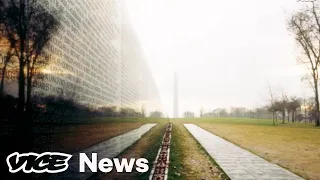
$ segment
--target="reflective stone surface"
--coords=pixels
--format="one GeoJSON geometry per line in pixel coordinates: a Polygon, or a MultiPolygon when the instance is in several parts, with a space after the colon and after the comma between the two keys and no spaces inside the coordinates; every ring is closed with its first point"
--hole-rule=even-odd
{"type": "Polygon", "coordinates": [[[115,157],[123,151],[134,143],[141,138],[142,135],[146,133],[157,124],[145,124],[138,128],[121,135],[117,136],[88,148],[81,151],[73,154],[73,156],[69,162],[69,167],[67,171],[66,172],[57,174],[51,177],[51,179],[74,179],[81,180],[89,178],[92,174],[92,173],[88,167],[84,167],[86,168],[86,172],[82,173],[79,173],[79,153],[86,153],[86,154],[90,160],[91,158],[91,154],[93,153],[97,153],[98,155],[97,161],[99,162],[101,159],[106,158],[111,158],[115,157]]]}

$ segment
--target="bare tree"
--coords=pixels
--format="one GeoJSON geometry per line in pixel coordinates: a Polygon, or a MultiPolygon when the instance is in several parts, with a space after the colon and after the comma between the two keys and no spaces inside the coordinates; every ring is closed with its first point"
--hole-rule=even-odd
{"type": "Polygon", "coordinates": [[[268,85],[270,97],[270,104],[268,108],[270,112],[271,111],[272,113],[273,125],[275,125],[275,115],[276,111],[275,102],[274,96],[270,85],[268,81],[268,85]]]}
{"type": "Polygon", "coordinates": [[[18,86],[19,90],[18,93],[19,98],[18,109],[21,114],[24,112],[25,106],[25,100],[28,108],[30,104],[32,85],[32,80],[36,72],[36,68],[48,60],[42,58],[42,61],[38,61],[43,49],[57,29],[59,24],[56,17],[45,9],[40,3],[35,0],[13,0],[9,1],[5,0],[0,0],[0,13],[2,16],[2,25],[6,32],[7,37],[6,38],[10,40],[11,47],[19,60],[18,67],[19,71],[18,80],[18,86]]]}
{"type": "Polygon", "coordinates": [[[316,110],[314,98],[308,98],[306,102],[306,106],[307,104],[306,109],[308,114],[308,118],[309,122],[312,122],[315,117],[315,112],[316,110]]]}
{"type": "MultiPolygon", "coordinates": [[[[3,16],[3,12],[0,7],[0,39],[1,45],[2,43],[4,47],[0,47],[1,50],[6,52],[5,53],[5,54],[0,56],[2,56],[2,62],[1,62],[3,65],[1,71],[0,93],[1,94],[3,93],[5,77],[6,77],[6,73],[8,65],[11,60],[14,55],[15,57],[14,50],[14,49],[17,43],[14,37],[14,33],[7,30],[6,25],[5,25],[7,22],[4,15],[3,16]]],[[[0,6],[2,5],[0,1],[0,6]]]]}
{"type": "MultiPolygon", "coordinates": [[[[20,151],[24,151],[28,152],[32,150],[33,144],[33,121],[31,99],[32,83],[36,73],[36,68],[48,61],[48,59],[40,58],[43,49],[47,44],[53,34],[58,28],[58,22],[55,16],[43,7],[41,6],[39,1],[35,0],[0,0],[0,4],[1,26],[4,27],[6,37],[4,37],[10,41],[10,55],[14,55],[17,60],[16,68],[18,71],[18,91],[17,114],[17,124],[14,135],[15,141],[22,142],[16,147],[20,151]]],[[[12,59],[7,59],[5,63],[8,63],[12,59]]],[[[6,70],[4,67],[4,74],[6,70]]]]}
{"type": "MultiPolygon", "coordinates": [[[[10,46],[7,49],[5,56],[3,56],[3,60],[2,61],[3,65],[1,70],[1,74],[0,91],[0,95],[4,94],[3,93],[4,87],[4,80],[5,82],[7,68],[10,62],[10,61],[14,55],[13,49],[14,50],[15,43],[11,43],[11,41],[8,45],[10,46]]],[[[1,33],[0,35],[1,37],[1,33]]]]}
{"type": "Polygon", "coordinates": [[[213,117],[214,116],[227,117],[229,115],[226,109],[224,108],[216,108],[218,109],[214,109],[212,112],[213,117]]]}
{"type": "MultiPolygon", "coordinates": [[[[282,115],[282,122],[284,125],[285,121],[286,112],[288,104],[288,99],[287,95],[284,94],[284,92],[282,92],[281,100],[279,101],[279,105],[278,103],[280,109],[279,110],[281,111],[282,115]]],[[[289,112],[288,110],[288,114],[289,116],[289,112]]]]}
{"type": "Polygon", "coordinates": [[[291,116],[291,121],[294,122],[295,122],[295,117],[297,109],[301,106],[301,101],[294,96],[293,95],[290,99],[290,102],[289,100],[287,104],[288,114],[288,121],[289,119],[289,112],[291,112],[292,118],[291,116]]]}
{"type": "Polygon", "coordinates": [[[291,16],[288,22],[288,27],[289,31],[293,34],[302,51],[303,59],[299,60],[307,67],[312,78],[312,85],[315,95],[316,111],[315,113],[316,121],[315,125],[318,126],[320,125],[319,116],[319,95],[318,88],[319,76],[320,54],[320,34],[319,3],[316,1],[309,1],[305,3],[305,7],[300,10],[291,16]]]}
{"type": "Polygon", "coordinates": [[[144,105],[142,105],[141,108],[141,113],[142,117],[145,117],[146,113],[144,112],[146,111],[144,105]]]}
{"type": "Polygon", "coordinates": [[[203,117],[204,113],[204,109],[202,107],[200,110],[200,117],[203,117]]]}

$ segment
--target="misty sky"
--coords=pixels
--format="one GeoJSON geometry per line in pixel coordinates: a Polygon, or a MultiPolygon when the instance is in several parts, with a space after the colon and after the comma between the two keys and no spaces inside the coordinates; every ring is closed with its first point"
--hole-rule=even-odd
{"type": "Polygon", "coordinates": [[[301,5],[295,0],[231,0],[225,1],[219,0],[128,0],[127,4],[132,21],[140,39],[150,67],[161,94],[163,104],[167,112],[171,117],[173,110],[173,75],[175,71],[179,73],[179,112],[180,116],[187,109],[199,114],[200,107],[207,111],[217,108],[228,108],[232,106],[243,106],[249,108],[265,105],[268,99],[268,80],[275,91],[283,91],[289,95],[294,95],[302,97],[311,95],[311,91],[306,82],[301,82],[301,77],[305,73],[303,66],[297,64],[296,57],[299,53],[294,39],[287,30],[286,22],[292,11],[301,5]]]}

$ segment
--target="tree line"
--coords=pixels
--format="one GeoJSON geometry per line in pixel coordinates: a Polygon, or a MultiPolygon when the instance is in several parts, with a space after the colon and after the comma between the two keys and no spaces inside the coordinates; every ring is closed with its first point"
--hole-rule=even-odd
{"type": "MultiPolygon", "coordinates": [[[[287,97],[289,96],[283,94],[277,98],[274,94],[272,100],[268,103],[261,107],[254,108],[238,107],[231,107],[230,109],[224,108],[217,108],[212,110],[208,112],[204,112],[202,108],[200,111],[200,117],[234,117],[243,118],[266,119],[272,119],[274,124],[280,119],[282,123],[289,122],[299,122],[303,121],[305,123],[312,123],[316,121],[316,108],[315,103],[313,97],[305,98],[298,98],[295,96],[287,97]]],[[[182,115],[186,118],[191,118],[195,117],[195,113],[191,111],[185,111],[182,115]]]]}
{"type": "MultiPolygon", "coordinates": [[[[320,5],[318,0],[311,0],[303,1],[299,0],[303,7],[298,10],[291,15],[287,23],[289,31],[295,39],[296,42],[300,51],[300,57],[298,57],[298,61],[306,66],[308,73],[305,78],[309,83],[313,90],[314,94],[314,111],[315,125],[318,126],[320,125],[320,116],[319,112],[320,108],[319,101],[319,77],[320,55],[320,16],[319,18],[320,10],[320,5]]],[[[281,109],[281,102],[280,107],[281,109]]]]}
{"type": "MultiPolygon", "coordinates": [[[[305,99],[303,103],[305,108],[305,117],[307,117],[307,111],[310,113],[309,118],[314,120],[315,126],[320,126],[320,113],[319,90],[319,79],[320,57],[320,2],[317,0],[298,0],[302,7],[291,14],[287,21],[287,26],[288,30],[295,40],[299,49],[300,53],[299,57],[297,59],[299,63],[304,64],[306,68],[308,73],[303,79],[307,81],[312,89],[314,94],[310,105],[305,105],[305,99]]],[[[296,110],[299,104],[301,105],[301,100],[296,99],[292,97],[290,98],[284,96],[278,99],[274,99],[274,97],[272,97],[272,93],[270,93],[271,97],[271,103],[264,108],[264,112],[267,109],[272,112],[272,118],[275,122],[278,113],[280,113],[282,117],[282,122],[284,122],[285,116],[291,113],[293,121],[297,118],[296,110]]],[[[226,113],[223,110],[222,113],[226,113]]],[[[272,90],[269,88],[270,92],[272,90]]]]}

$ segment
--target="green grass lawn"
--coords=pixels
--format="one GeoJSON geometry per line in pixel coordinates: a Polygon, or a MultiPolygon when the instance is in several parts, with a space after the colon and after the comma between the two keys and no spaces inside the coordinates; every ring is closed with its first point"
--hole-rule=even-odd
{"type": "MultiPolygon", "coordinates": [[[[175,122],[188,123],[197,123],[195,122],[202,123],[208,123],[227,124],[237,124],[256,125],[260,125],[273,126],[273,122],[272,119],[262,119],[246,118],[226,117],[216,117],[212,118],[182,118],[170,119],[175,122]]],[[[283,125],[281,120],[276,121],[276,125],[291,127],[309,128],[313,128],[314,126],[314,124],[310,124],[310,123],[305,124],[304,122],[298,123],[289,123],[286,121],[283,125]]]]}
{"type": "Polygon", "coordinates": [[[320,167],[320,128],[314,126],[314,124],[294,123],[288,123],[282,124],[279,120],[275,127],[272,124],[272,120],[263,119],[257,120],[258,119],[238,118],[197,118],[193,119],[173,119],[172,122],[185,123],[193,123],[213,133],[238,145],[266,159],[271,162],[275,163],[288,169],[307,179],[320,179],[320,175],[319,171],[320,167]]]}
{"type": "MultiPolygon", "coordinates": [[[[272,120],[264,119],[234,118],[201,118],[187,119],[181,118],[177,119],[155,118],[93,118],[89,119],[84,119],[80,120],[76,123],[60,126],[64,129],[60,135],[65,138],[56,138],[62,140],[66,139],[65,144],[69,147],[63,147],[65,150],[69,148],[69,153],[77,149],[81,149],[93,144],[120,134],[138,127],[143,124],[148,123],[155,123],[164,124],[170,121],[174,123],[172,135],[172,151],[170,159],[170,163],[169,179],[191,179],[199,176],[204,173],[211,173],[207,171],[211,166],[215,167],[214,161],[210,161],[210,159],[182,125],[184,123],[193,123],[254,153],[272,162],[284,167],[297,174],[307,179],[320,179],[320,128],[314,126],[314,124],[296,123],[288,123],[282,124],[280,119],[274,127],[272,120]],[[194,160],[199,158],[206,162],[205,169],[192,168],[192,164],[196,163],[194,160]],[[83,143],[72,144],[80,141],[76,139],[81,139],[81,142],[90,142],[90,144],[83,143]]],[[[159,147],[153,145],[159,143],[159,138],[163,136],[161,131],[156,131],[157,133],[146,141],[140,141],[145,143],[136,147],[142,150],[137,156],[148,156],[153,157],[159,147]],[[148,149],[149,146],[153,146],[154,150],[148,149]]],[[[146,173],[142,178],[147,178],[146,173]]],[[[219,169],[215,173],[219,174],[219,169]]],[[[213,176],[219,179],[219,177],[213,176]]]]}

